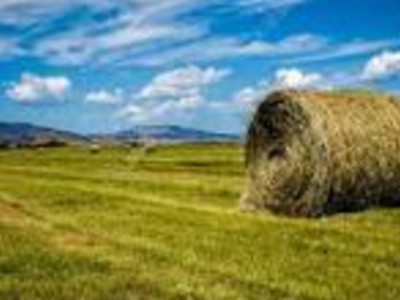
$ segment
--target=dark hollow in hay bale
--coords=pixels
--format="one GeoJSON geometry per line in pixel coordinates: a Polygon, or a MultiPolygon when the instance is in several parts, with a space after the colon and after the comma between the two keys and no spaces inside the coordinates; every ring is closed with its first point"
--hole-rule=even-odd
{"type": "Polygon", "coordinates": [[[277,213],[309,217],[314,217],[342,211],[351,211],[365,208],[370,205],[399,206],[400,200],[400,101],[394,97],[361,93],[315,92],[296,91],[273,92],[259,106],[249,127],[246,140],[246,159],[247,187],[241,198],[241,208],[253,210],[268,209],[277,213]]]}

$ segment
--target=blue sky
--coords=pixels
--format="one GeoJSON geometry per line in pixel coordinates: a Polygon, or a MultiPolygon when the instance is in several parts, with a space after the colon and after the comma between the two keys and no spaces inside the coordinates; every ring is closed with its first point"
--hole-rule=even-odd
{"type": "Polygon", "coordinates": [[[323,0],[162,0],[1,0],[0,5],[0,121],[27,122],[81,132],[108,132],[127,128],[139,124],[174,124],[223,132],[242,132],[248,122],[253,107],[266,93],[279,88],[299,88],[322,89],[361,87],[380,89],[392,93],[400,93],[400,3],[396,0],[351,0],[345,1],[323,0]]]}

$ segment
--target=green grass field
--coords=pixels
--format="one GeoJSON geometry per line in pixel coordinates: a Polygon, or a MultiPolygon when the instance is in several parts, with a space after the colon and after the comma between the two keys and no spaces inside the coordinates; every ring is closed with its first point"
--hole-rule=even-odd
{"type": "Polygon", "coordinates": [[[354,214],[344,214],[318,220],[291,219],[264,214],[248,214],[239,212],[237,203],[244,182],[241,147],[230,145],[203,145],[162,147],[144,157],[138,150],[110,149],[91,155],[87,149],[13,150],[0,152],[0,299],[213,299],[360,299],[365,300],[400,299],[400,209],[376,209],[354,214]]]}

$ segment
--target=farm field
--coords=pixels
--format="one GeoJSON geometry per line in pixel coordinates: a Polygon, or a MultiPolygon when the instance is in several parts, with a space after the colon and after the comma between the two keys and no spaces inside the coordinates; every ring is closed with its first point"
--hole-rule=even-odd
{"type": "Polygon", "coordinates": [[[180,145],[159,147],[145,155],[139,150],[118,148],[102,150],[94,154],[83,148],[68,148],[33,150],[12,150],[0,152],[0,299],[264,299],[360,299],[367,300],[400,299],[400,209],[374,209],[352,214],[341,214],[318,220],[292,219],[274,216],[266,213],[252,214],[239,212],[237,203],[244,183],[243,157],[241,147],[233,144],[220,145],[180,145]]]}

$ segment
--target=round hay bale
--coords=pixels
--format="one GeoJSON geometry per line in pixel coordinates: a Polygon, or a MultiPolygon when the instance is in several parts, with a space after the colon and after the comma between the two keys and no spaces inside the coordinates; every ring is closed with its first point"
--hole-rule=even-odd
{"type": "Polygon", "coordinates": [[[277,91],[268,96],[259,106],[248,129],[245,148],[245,158],[247,178],[247,187],[241,198],[241,208],[249,210],[267,209],[280,214],[314,217],[344,211],[358,210],[371,205],[396,206],[400,204],[400,101],[392,97],[369,93],[343,92],[327,92],[295,91],[277,91]]]}
{"type": "Polygon", "coordinates": [[[92,144],[90,145],[89,146],[89,150],[91,154],[96,154],[100,152],[101,148],[102,147],[98,144],[92,144]]]}
{"type": "Polygon", "coordinates": [[[150,139],[142,139],[140,142],[141,147],[141,151],[143,155],[148,155],[154,153],[157,149],[157,144],[156,140],[150,139]]]}

